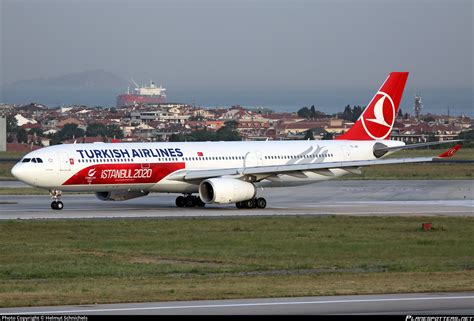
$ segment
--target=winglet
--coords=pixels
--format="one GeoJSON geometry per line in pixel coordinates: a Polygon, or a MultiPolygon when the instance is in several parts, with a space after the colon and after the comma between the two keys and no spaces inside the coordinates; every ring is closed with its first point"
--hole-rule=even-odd
{"type": "Polygon", "coordinates": [[[461,146],[462,145],[458,144],[456,145],[445,152],[437,156],[439,158],[448,158],[453,156],[461,147],[461,146]]]}

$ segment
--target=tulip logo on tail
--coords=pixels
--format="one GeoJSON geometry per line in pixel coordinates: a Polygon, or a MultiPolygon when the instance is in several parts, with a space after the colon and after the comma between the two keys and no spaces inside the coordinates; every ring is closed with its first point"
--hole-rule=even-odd
{"type": "Polygon", "coordinates": [[[375,103],[371,103],[361,116],[361,122],[366,133],[373,139],[385,139],[390,135],[395,119],[396,108],[392,99],[387,93],[379,91],[374,98],[375,103]],[[373,108],[369,107],[373,106],[373,108]]]}

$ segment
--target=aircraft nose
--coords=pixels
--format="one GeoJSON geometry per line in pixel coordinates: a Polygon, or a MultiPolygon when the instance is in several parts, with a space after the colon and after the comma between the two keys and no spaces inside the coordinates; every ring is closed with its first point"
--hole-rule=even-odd
{"type": "Polygon", "coordinates": [[[11,170],[11,174],[17,179],[24,182],[25,180],[25,173],[24,168],[22,169],[23,166],[19,163],[18,162],[11,170]]]}
{"type": "Polygon", "coordinates": [[[13,168],[11,170],[11,174],[17,179],[19,179],[17,175],[18,175],[19,171],[19,169],[18,164],[15,164],[13,168]]]}

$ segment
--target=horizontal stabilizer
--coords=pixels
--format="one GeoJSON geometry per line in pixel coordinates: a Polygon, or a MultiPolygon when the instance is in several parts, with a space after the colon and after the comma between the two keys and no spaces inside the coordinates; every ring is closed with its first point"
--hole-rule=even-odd
{"type": "Polygon", "coordinates": [[[397,151],[407,149],[417,148],[430,146],[444,144],[458,142],[464,141],[462,140],[449,140],[447,141],[441,141],[433,142],[419,143],[406,145],[391,147],[385,146],[384,144],[380,143],[376,143],[374,146],[374,152],[380,152],[397,151]]]}
{"type": "Polygon", "coordinates": [[[461,147],[461,146],[462,145],[458,144],[456,145],[445,152],[437,156],[440,158],[448,158],[453,156],[461,147]]]}

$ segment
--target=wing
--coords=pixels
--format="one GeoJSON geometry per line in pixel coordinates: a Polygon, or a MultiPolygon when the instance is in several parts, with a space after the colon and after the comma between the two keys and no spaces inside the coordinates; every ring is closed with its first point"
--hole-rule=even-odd
{"type": "Polygon", "coordinates": [[[375,165],[419,163],[430,162],[440,158],[452,157],[462,146],[458,144],[447,151],[437,156],[431,157],[402,158],[394,159],[381,159],[369,160],[349,161],[329,162],[319,163],[260,166],[241,168],[233,168],[202,170],[182,170],[171,175],[166,179],[181,181],[190,181],[225,176],[236,176],[252,175],[257,176],[257,181],[273,175],[280,174],[286,174],[298,177],[305,177],[304,172],[309,170],[322,175],[329,176],[333,175],[330,169],[344,169],[349,172],[360,173],[360,167],[375,165]]]}

